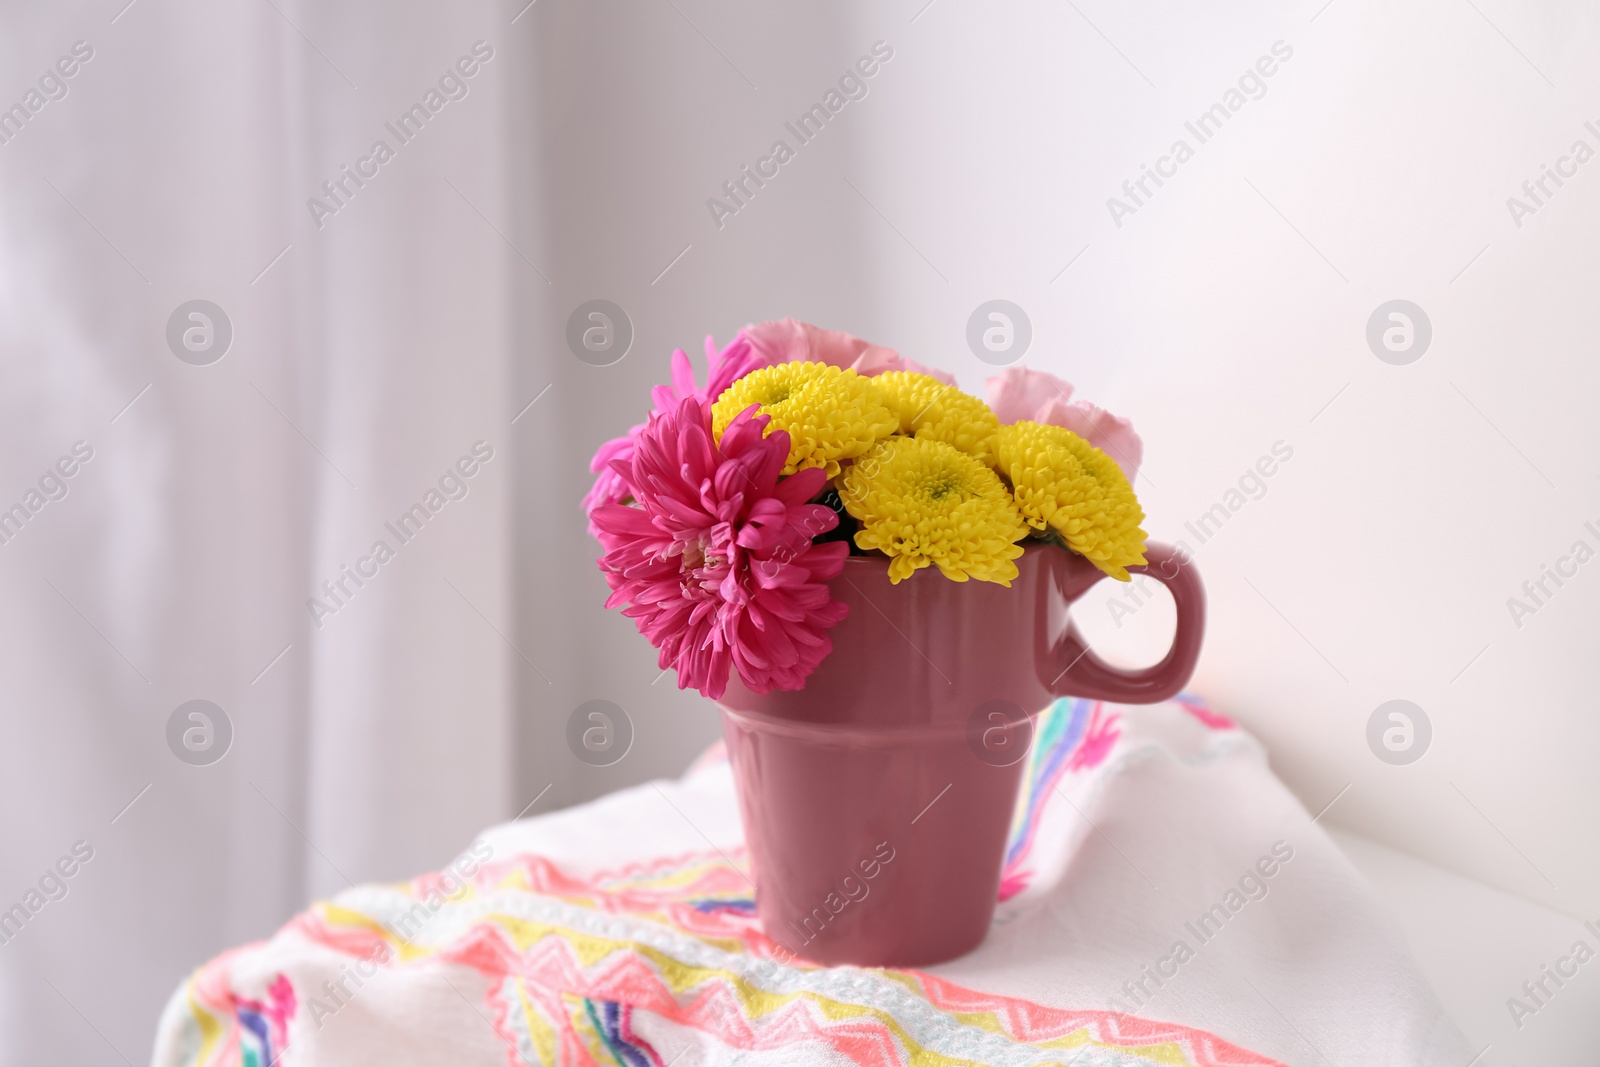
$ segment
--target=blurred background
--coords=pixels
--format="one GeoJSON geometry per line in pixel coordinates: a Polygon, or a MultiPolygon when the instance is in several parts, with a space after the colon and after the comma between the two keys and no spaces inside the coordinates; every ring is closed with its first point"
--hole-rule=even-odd
{"type": "MultiPolygon", "coordinates": [[[[688,0],[539,0],[314,4],[297,0],[8,3],[0,22],[0,375],[0,876],[0,906],[35,912],[0,948],[0,1065],[144,1060],[161,1004],[189,969],[232,945],[265,937],[314,897],[441,866],[485,826],[681,771],[720,732],[712,705],[662,675],[631,621],[608,611],[580,506],[593,448],[639,420],[672,352],[783,315],[845,330],[950,372],[974,392],[995,369],[967,344],[968,319],[988,300],[1012,301],[1032,330],[1020,359],[1133,422],[1146,441],[1139,490],[1154,538],[1188,544],[1211,593],[1208,643],[1192,689],[1264,740],[1276,770],[1386,885],[1428,972],[1485,1063],[1552,1062],[1599,1036],[1600,975],[1588,974],[1520,1030],[1502,1003],[1600,917],[1594,643],[1600,626],[1600,504],[1592,307],[1600,201],[1600,11],[1575,2],[1313,0],[1225,4],[916,0],[790,5],[688,0]],[[625,709],[635,742],[615,766],[588,767],[566,748],[566,717],[591,698],[625,709]],[[601,361],[568,346],[568,318],[594,299],[616,304],[630,340],[601,361]],[[821,103],[830,119],[804,142],[787,127],[821,103]],[[388,529],[420,501],[431,517],[401,540],[388,529]],[[732,196],[746,166],[778,172],[732,196]],[[793,158],[761,165],[782,139],[793,158]]],[[[1078,618],[1107,656],[1149,663],[1171,635],[1170,601],[1104,585],[1078,618]]]]}

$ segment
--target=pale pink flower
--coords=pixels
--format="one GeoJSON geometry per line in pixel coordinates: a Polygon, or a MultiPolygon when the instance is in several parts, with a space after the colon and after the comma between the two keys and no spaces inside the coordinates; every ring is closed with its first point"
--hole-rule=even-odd
{"type": "Polygon", "coordinates": [[[827,330],[790,318],[745,326],[743,334],[749,341],[756,357],[750,369],[790,362],[820,362],[839,367],[852,369],[869,378],[889,371],[910,371],[931,376],[948,385],[956,385],[954,376],[901,356],[894,350],[869,343],[844,332],[827,330]]]}
{"type": "MultiPolygon", "coordinates": [[[[705,338],[709,379],[704,389],[698,388],[692,365],[683,349],[675,350],[670,361],[671,384],[655,386],[651,392],[655,411],[662,412],[672,411],[682,399],[693,397],[709,402],[755,365],[751,347],[744,334],[739,334],[719,354],[710,335],[705,338]]],[[[599,447],[591,460],[590,468],[597,476],[592,487],[582,500],[582,506],[588,515],[601,505],[624,502],[632,495],[624,476],[612,466],[618,460],[626,466],[631,459],[637,437],[645,430],[645,423],[631,427],[627,435],[609,440],[599,447]]],[[[597,536],[592,520],[589,533],[597,536]]]]}
{"type": "Polygon", "coordinates": [[[1116,416],[1087,401],[1072,399],[1073,385],[1050,374],[1021,367],[1012,367],[986,381],[986,390],[990,407],[1004,426],[1023,420],[1067,428],[1113,457],[1131,484],[1142,459],[1142,442],[1127,419],[1116,416]]]}
{"type": "Polygon", "coordinates": [[[770,420],[753,405],[732,420],[717,446],[711,434],[710,402],[691,395],[667,412],[656,411],[633,443],[631,461],[611,464],[630,488],[637,505],[604,504],[590,514],[606,553],[598,562],[612,590],[606,606],[621,608],[659,651],[658,666],[676,668],[680,688],[695,688],[714,700],[723,694],[732,668],[752,691],[797,690],[833,647],[827,630],[847,616],[848,606],[832,598],[826,581],[840,572],[850,549],[842,540],[815,545],[811,539],[836,527],[839,518],[829,506],[807,503],[826,487],[822,468],[810,468],[780,479],[790,448],[789,434],[780,430],[762,436],[770,420]]]}

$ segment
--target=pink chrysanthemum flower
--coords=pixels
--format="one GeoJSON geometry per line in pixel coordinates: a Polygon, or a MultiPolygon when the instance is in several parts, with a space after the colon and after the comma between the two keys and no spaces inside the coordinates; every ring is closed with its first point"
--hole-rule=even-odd
{"type": "MultiPolygon", "coordinates": [[[[671,384],[654,386],[652,395],[655,411],[670,412],[683,400],[692,397],[711,403],[733,382],[753,368],[756,354],[742,331],[718,354],[712,337],[708,335],[705,341],[708,371],[706,388],[700,389],[697,385],[694,370],[683,349],[675,350],[671,358],[671,384]]],[[[603,505],[625,502],[633,495],[626,479],[613,465],[617,460],[627,466],[631,461],[637,439],[647,426],[642,423],[631,428],[627,435],[609,440],[598,449],[591,460],[590,468],[597,476],[591,489],[582,499],[582,507],[591,517],[595,509],[603,505]]],[[[590,533],[598,537],[598,533],[591,519],[590,533]]]]}
{"type": "Polygon", "coordinates": [[[807,503],[825,488],[826,475],[816,467],[780,479],[790,448],[789,434],[780,430],[762,436],[770,420],[752,405],[733,420],[717,445],[712,441],[710,404],[691,395],[668,412],[655,412],[634,442],[630,462],[612,461],[612,467],[626,482],[637,505],[603,504],[590,515],[606,554],[598,562],[613,591],[606,606],[620,606],[659,651],[659,666],[677,668],[679,688],[695,688],[714,700],[723,694],[732,667],[752,691],[798,690],[832,647],[828,629],[846,617],[848,606],[831,598],[826,581],[839,573],[849,552],[845,541],[812,544],[812,538],[836,527],[839,518],[827,505],[807,503]]]}

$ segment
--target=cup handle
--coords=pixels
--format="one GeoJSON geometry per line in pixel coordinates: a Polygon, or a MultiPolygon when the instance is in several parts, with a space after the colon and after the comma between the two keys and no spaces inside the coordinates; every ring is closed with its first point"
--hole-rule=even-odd
{"type": "MultiPolygon", "coordinates": [[[[1164,658],[1153,666],[1131,671],[1109,665],[1093,651],[1068,616],[1064,634],[1048,651],[1052,666],[1046,675],[1051,694],[1134,704],[1158,703],[1177,695],[1188,682],[1197,663],[1205,627],[1205,592],[1192,560],[1178,548],[1151,541],[1145,547],[1146,564],[1127,567],[1130,574],[1147,574],[1167,587],[1175,602],[1177,623],[1173,643],[1164,658]]],[[[1059,566],[1051,568],[1052,581],[1059,593],[1066,570],[1059,566]]]]}

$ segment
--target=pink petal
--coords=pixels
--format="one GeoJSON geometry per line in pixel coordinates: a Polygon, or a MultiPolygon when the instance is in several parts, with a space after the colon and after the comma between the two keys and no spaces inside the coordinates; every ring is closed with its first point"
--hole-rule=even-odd
{"type": "Polygon", "coordinates": [[[692,366],[686,353],[681,349],[675,349],[669,362],[672,388],[676,397],[680,399],[687,398],[695,395],[697,387],[692,366]]]}
{"type": "Polygon", "coordinates": [[[1078,400],[1066,405],[1055,424],[1064,426],[1113,457],[1131,484],[1135,477],[1142,459],[1142,441],[1134,430],[1129,420],[1114,415],[1086,401],[1078,400]]]}
{"type": "Polygon", "coordinates": [[[1045,406],[1055,400],[1064,404],[1071,398],[1073,388],[1070,383],[1047,373],[1016,366],[1008,368],[999,375],[986,379],[986,391],[989,405],[1003,426],[1023,420],[1042,421],[1038,416],[1045,406]]]}
{"type": "MultiPolygon", "coordinates": [[[[755,355],[755,367],[799,361],[821,362],[843,368],[855,365],[874,366],[883,361],[899,358],[893,350],[874,345],[844,332],[825,330],[791,318],[747,326],[743,332],[755,355]]],[[[878,373],[874,370],[860,373],[878,373]]]]}
{"type": "Polygon", "coordinates": [[[827,477],[823,468],[813,467],[795,473],[779,481],[774,491],[774,495],[789,504],[794,505],[806,503],[822,493],[827,483],[827,477]]]}
{"type": "Polygon", "coordinates": [[[954,376],[900,356],[895,350],[873,344],[843,332],[827,330],[790,318],[747,326],[743,332],[754,353],[752,368],[799,361],[812,361],[855,370],[861,375],[871,377],[885,372],[903,370],[930,375],[949,385],[956,385],[954,376]]]}

